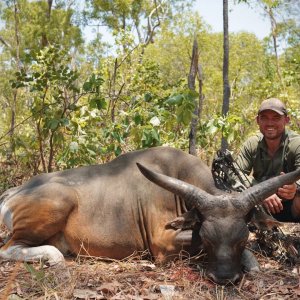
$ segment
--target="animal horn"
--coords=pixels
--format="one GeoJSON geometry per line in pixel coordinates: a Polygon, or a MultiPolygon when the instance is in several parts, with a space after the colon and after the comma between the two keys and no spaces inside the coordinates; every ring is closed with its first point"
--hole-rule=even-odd
{"type": "Polygon", "coordinates": [[[255,205],[261,203],[265,199],[275,193],[276,193],[277,189],[283,186],[283,185],[290,184],[300,179],[300,168],[294,171],[286,174],[276,176],[251,187],[240,194],[237,199],[239,203],[244,203],[244,208],[246,212],[250,211],[255,205]]]}
{"type": "Polygon", "coordinates": [[[213,196],[198,188],[181,180],[165,175],[152,171],[147,168],[139,163],[137,163],[138,168],[145,177],[154,183],[167,190],[179,196],[186,201],[189,206],[194,207],[203,211],[206,207],[208,208],[212,206],[208,204],[213,201],[213,196]]]}

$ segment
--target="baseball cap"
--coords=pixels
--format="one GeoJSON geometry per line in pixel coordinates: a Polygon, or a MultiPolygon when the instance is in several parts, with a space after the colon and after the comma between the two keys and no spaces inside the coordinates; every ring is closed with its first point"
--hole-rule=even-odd
{"type": "Polygon", "coordinates": [[[262,102],[258,111],[258,114],[262,112],[262,111],[269,110],[275,111],[277,113],[281,115],[287,115],[287,111],[285,106],[283,102],[277,98],[271,98],[267,99],[262,102]]]}

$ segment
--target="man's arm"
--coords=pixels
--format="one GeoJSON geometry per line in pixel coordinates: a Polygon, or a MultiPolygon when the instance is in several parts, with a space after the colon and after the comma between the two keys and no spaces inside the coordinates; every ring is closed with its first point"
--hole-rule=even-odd
{"type": "MultiPolygon", "coordinates": [[[[295,190],[293,199],[293,203],[291,208],[292,212],[292,214],[295,218],[299,218],[300,216],[300,180],[298,180],[294,185],[295,190]]],[[[299,169],[300,167],[300,138],[298,135],[298,137],[292,140],[291,142],[290,149],[291,147],[294,155],[294,165],[295,169],[299,169]]]]}
{"type": "Polygon", "coordinates": [[[297,183],[297,187],[293,202],[292,208],[290,209],[292,209],[292,213],[293,217],[298,218],[300,217],[300,187],[297,183]]]}
{"type": "MultiPolygon", "coordinates": [[[[252,137],[247,140],[246,140],[242,146],[236,159],[235,164],[237,168],[240,173],[242,178],[246,178],[245,179],[243,183],[248,189],[252,184],[253,186],[254,178],[249,174],[251,174],[253,167],[253,163],[255,155],[256,155],[257,141],[256,137],[252,137]]],[[[238,177],[234,179],[238,181],[238,177]]]]}

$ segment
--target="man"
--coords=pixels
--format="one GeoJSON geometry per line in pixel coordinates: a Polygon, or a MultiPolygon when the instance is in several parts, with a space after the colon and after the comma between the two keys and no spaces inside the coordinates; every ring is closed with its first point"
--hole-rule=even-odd
{"type": "MultiPolygon", "coordinates": [[[[239,167],[245,174],[253,176],[252,184],[263,181],[274,176],[284,173],[290,172],[300,167],[300,135],[292,131],[286,129],[286,125],[290,122],[285,105],[278,98],[270,98],[262,102],[257,115],[256,120],[259,127],[260,133],[249,138],[243,145],[237,159],[237,163],[239,167]]],[[[297,183],[284,186],[278,189],[277,193],[264,200],[263,205],[272,213],[273,217],[282,222],[300,222],[300,194],[297,183]]]]}

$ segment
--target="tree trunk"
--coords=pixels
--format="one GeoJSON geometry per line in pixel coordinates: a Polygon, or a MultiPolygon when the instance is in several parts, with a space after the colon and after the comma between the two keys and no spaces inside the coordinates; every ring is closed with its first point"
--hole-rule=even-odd
{"type": "MultiPolygon", "coordinates": [[[[13,153],[14,149],[14,138],[15,126],[16,118],[17,96],[17,89],[13,90],[13,97],[11,105],[11,113],[10,128],[9,133],[10,141],[9,150],[7,154],[7,159],[9,162],[12,158],[13,153]]],[[[20,48],[19,27],[19,9],[18,4],[15,0],[14,2],[14,17],[15,27],[14,29],[16,46],[15,49],[16,53],[15,55],[16,63],[16,67],[19,72],[21,70],[20,55],[20,48]]]]}
{"type": "Polygon", "coordinates": [[[274,50],[276,62],[276,71],[280,81],[282,84],[282,78],[280,70],[279,57],[278,52],[277,33],[277,23],[273,13],[273,11],[271,7],[266,6],[266,8],[265,9],[270,19],[271,24],[272,36],[274,50]]]}
{"type": "MultiPolygon", "coordinates": [[[[223,0],[223,99],[222,114],[224,118],[228,113],[229,109],[230,93],[230,88],[228,75],[229,71],[229,42],[228,21],[228,0],[223,0]]],[[[221,150],[224,150],[223,151],[228,148],[228,143],[224,136],[222,134],[221,150]]]]}
{"type": "MultiPolygon", "coordinates": [[[[188,79],[188,86],[190,90],[195,91],[195,82],[198,70],[198,45],[196,39],[194,39],[192,54],[191,64],[188,79]]],[[[196,134],[197,124],[199,120],[199,105],[197,104],[196,103],[194,113],[191,122],[191,126],[189,136],[189,153],[196,156],[196,134]]]]}
{"type": "MultiPolygon", "coordinates": [[[[48,8],[46,14],[46,22],[49,24],[50,23],[51,15],[53,0],[47,0],[48,8]]],[[[46,32],[43,32],[42,34],[42,38],[41,43],[42,47],[44,47],[48,46],[49,43],[48,40],[46,32]]]]}

